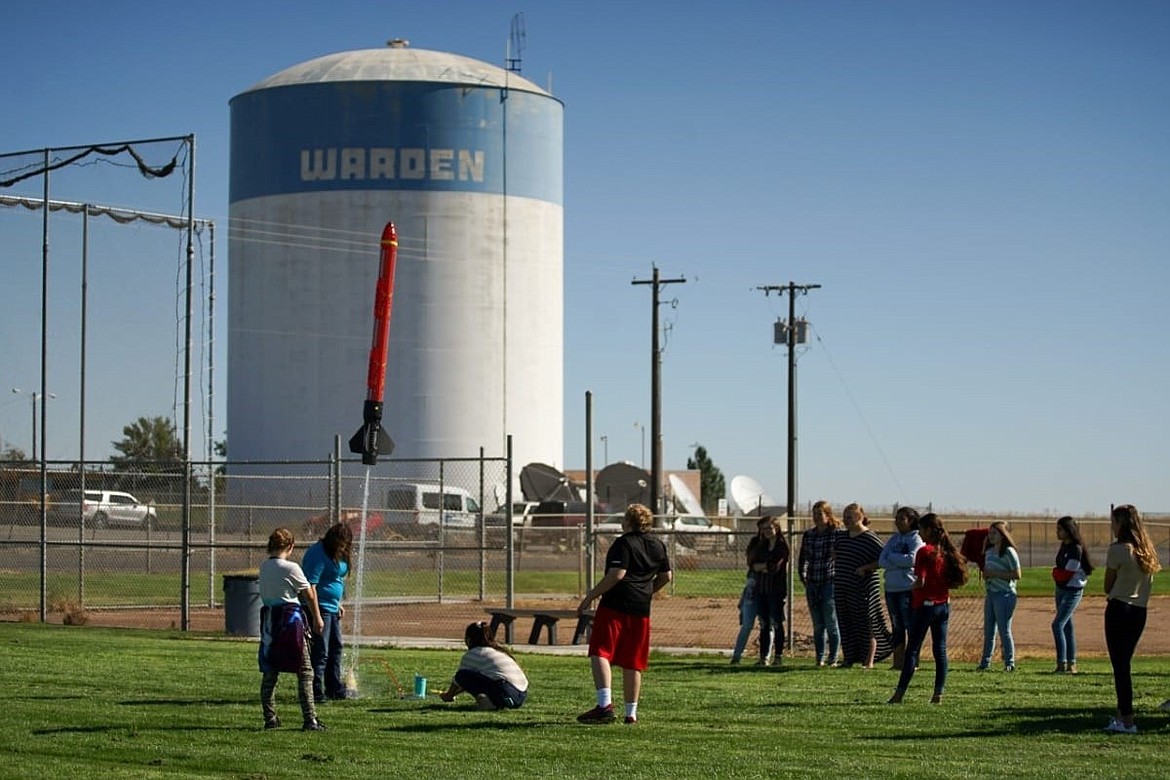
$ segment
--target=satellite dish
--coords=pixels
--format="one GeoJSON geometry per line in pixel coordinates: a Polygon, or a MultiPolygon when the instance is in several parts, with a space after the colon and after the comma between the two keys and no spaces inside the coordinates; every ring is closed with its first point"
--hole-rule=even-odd
{"type": "Polygon", "coordinates": [[[640,503],[649,506],[650,498],[651,475],[643,469],[626,462],[619,462],[607,466],[598,473],[595,484],[596,498],[611,511],[623,510],[632,503],[640,503]]]}
{"type": "Polygon", "coordinates": [[[537,502],[550,500],[575,501],[579,500],[567,476],[554,467],[541,463],[531,463],[521,469],[520,476],[520,485],[525,500],[537,502]]]}
{"type": "Polygon", "coordinates": [[[681,506],[685,514],[692,515],[705,515],[701,503],[681,478],[674,474],[669,474],[668,480],[675,502],[681,506]]]}
{"type": "Polygon", "coordinates": [[[736,516],[760,516],[777,513],[783,513],[785,509],[777,505],[758,482],[752,478],[744,475],[737,475],[730,481],[730,507],[736,516]]]}

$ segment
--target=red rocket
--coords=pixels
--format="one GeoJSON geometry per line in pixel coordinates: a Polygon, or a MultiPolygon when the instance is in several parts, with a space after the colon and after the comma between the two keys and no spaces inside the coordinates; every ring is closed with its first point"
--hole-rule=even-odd
{"type": "Polygon", "coordinates": [[[361,454],[363,464],[375,465],[379,454],[390,456],[395,444],[381,425],[382,419],[390,321],[392,308],[397,247],[397,234],[393,222],[388,222],[382,233],[380,245],[380,265],[374,304],[374,324],[367,376],[367,397],[363,406],[363,424],[349,441],[350,452],[361,454]]]}

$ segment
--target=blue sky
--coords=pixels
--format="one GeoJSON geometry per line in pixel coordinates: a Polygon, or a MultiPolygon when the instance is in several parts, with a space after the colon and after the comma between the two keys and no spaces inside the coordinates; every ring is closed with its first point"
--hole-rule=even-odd
{"type": "MultiPolygon", "coordinates": [[[[649,458],[649,292],[629,282],[650,277],[652,264],[687,283],[665,288],[663,388],[664,466],[683,468],[693,442],[702,443],[726,476],[749,474],[781,501],[785,493],[785,354],[771,343],[772,323],[787,312],[787,300],[755,289],[791,281],[823,285],[796,302],[813,335],[799,359],[800,501],[932,504],[939,510],[1105,512],[1112,501],[1167,511],[1166,471],[1170,212],[1170,6],[1162,2],[798,2],[644,3],[346,2],[204,2],[198,9],[117,0],[96,6],[58,2],[7,4],[2,12],[0,152],[195,133],[197,139],[195,213],[218,223],[216,351],[226,343],[228,99],[273,73],[325,53],[380,46],[392,37],[502,65],[512,14],[526,15],[523,73],[565,102],[565,467],[584,466],[584,393],[593,391],[595,454],[641,462],[641,423],[649,458]]],[[[125,423],[142,414],[174,414],[176,278],[183,252],[179,235],[158,229],[115,227],[93,221],[87,454],[102,459],[125,423]]],[[[9,390],[39,386],[40,217],[0,208],[0,439],[29,451],[30,400],[9,390]]],[[[49,457],[77,456],[76,328],[64,315],[76,302],[78,219],[54,217],[49,457]]],[[[104,164],[54,174],[52,197],[177,213],[184,203],[181,181],[149,182],[104,164]]],[[[220,353],[214,415],[222,421],[225,359],[220,353]]],[[[198,398],[194,425],[201,450],[206,400],[198,398]]],[[[36,180],[0,192],[40,196],[36,180]]],[[[195,336],[203,344],[212,335],[200,317],[195,336]]],[[[200,271],[206,272],[210,246],[200,246],[200,271]]]]}

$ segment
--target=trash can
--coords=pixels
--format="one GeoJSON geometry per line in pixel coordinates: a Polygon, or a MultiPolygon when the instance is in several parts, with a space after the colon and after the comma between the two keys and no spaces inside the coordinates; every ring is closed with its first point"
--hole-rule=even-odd
{"type": "Polygon", "coordinates": [[[260,633],[260,618],[261,604],[258,574],[223,575],[225,628],[226,634],[233,635],[258,637],[260,633]]]}

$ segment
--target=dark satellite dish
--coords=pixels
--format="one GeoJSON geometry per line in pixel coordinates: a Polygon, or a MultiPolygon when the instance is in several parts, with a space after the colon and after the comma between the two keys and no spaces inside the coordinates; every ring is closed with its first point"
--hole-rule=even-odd
{"type": "Polygon", "coordinates": [[[525,500],[537,502],[552,500],[569,501],[577,501],[581,498],[576,494],[570,481],[562,472],[551,466],[541,463],[531,463],[521,469],[520,476],[520,485],[525,500]]]}
{"type": "Polygon", "coordinates": [[[611,511],[621,511],[634,502],[649,506],[651,475],[645,470],[630,463],[618,462],[607,466],[598,473],[595,484],[596,499],[611,511]]]}

